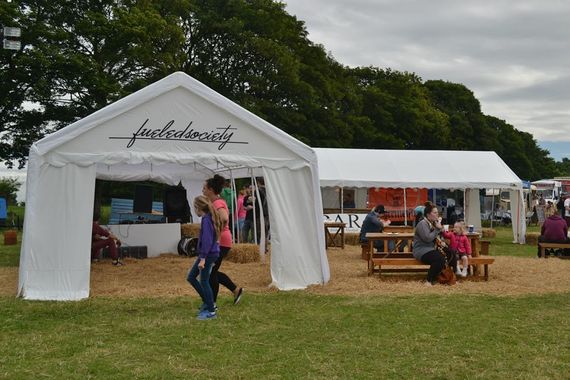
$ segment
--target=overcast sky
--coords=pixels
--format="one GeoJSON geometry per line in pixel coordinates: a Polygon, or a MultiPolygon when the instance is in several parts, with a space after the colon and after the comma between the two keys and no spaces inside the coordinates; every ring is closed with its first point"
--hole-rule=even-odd
{"type": "MultiPolygon", "coordinates": [[[[570,157],[570,0],[514,0],[510,1],[490,0],[467,1],[439,0],[424,1],[404,0],[285,0],[287,11],[306,23],[310,41],[323,45],[340,63],[350,66],[372,66],[414,72],[424,80],[439,79],[466,85],[480,101],[483,113],[501,118],[520,130],[532,133],[539,142],[557,141],[557,153],[552,151],[554,158],[570,157]]],[[[548,149],[553,144],[543,143],[548,149]]]]}

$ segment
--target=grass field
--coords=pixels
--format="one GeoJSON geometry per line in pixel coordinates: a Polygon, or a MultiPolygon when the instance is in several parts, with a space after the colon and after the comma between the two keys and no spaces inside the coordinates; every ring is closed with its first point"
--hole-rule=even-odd
{"type": "MultiPolygon", "coordinates": [[[[0,298],[0,378],[12,379],[43,378],[66,379],[190,379],[195,378],[292,379],[303,378],[316,379],[391,378],[446,379],[473,378],[568,379],[570,371],[570,294],[509,297],[504,296],[447,294],[392,296],[386,297],[355,295],[348,296],[308,294],[302,291],[261,294],[248,294],[240,305],[232,306],[227,296],[220,300],[220,316],[216,321],[199,322],[194,319],[199,300],[188,297],[130,299],[94,298],[78,302],[31,302],[4,296],[0,298]]],[[[536,254],[536,247],[513,245],[510,229],[499,230],[491,245],[491,255],[531,256],[536,254]]],[[[0,245],[0,266],[18,266],[19,249],[0,245]]]]}

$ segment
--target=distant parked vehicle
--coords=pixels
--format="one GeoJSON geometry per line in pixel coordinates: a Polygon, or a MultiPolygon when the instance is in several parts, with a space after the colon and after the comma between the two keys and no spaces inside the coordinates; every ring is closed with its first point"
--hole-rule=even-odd
{"type": "Polygon", "coordinates": [[[562,192],[562,183],[559,181],[551,179],[542,179],[544,180],[535,181],[531,183],[536,186],[536,196],[539,197],[542,195],[542,197],[546,203],[549,201],[555,204],[562,192]]]}

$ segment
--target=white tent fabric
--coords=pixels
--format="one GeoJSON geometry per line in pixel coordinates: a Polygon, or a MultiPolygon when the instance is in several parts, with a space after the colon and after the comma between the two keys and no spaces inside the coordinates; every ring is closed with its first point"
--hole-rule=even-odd
{"type": "Polygon", "coordinates": [[[183,73],[174,73],[33,144],[29,156],[24,234],[21,254],[18,294],[27,299],[56,300],[78,300],[89,296],[91,222],[95,178],[125,181],[150,180],[174,185],[182,182],[192,197],[200,193],[203,181],[217,172],[227,177],[249,176],[253,173],[265,175],[272,232],[272,251],[271,270],[273,282],[280,289],[296,289],[327,282],[330,276],[325,249],[320,192],[318,184],[317,159],[312,149],[183,73]]]}
{"type": "MultiPolygon", "coordinates": [[[[512,205],[514,242],[524,243],[526,228],[522,187],[522,182],[495,152],[479,151],[436,151],[414,150],[377,150],[355,149],[314,148],[318,158],[320,185],[324,187],[368,187],[393,188],[473,189],[497,188],[513,191],[512,199],[517,199],[512,205]]],[[[467,192],[466,203],[471,203],[471,211],[465,210],[470,223],[480,226],[480,220],[478,192],[467,192]]]]}

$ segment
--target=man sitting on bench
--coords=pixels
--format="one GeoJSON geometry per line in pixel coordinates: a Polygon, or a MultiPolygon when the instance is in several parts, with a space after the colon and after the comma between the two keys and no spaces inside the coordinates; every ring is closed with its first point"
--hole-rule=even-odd
{"type": "MultiPolygon", "coordinates": [[[[538,239],[539,243],[547,242],[550,243],[570,243],[570,241],[567,237],[568,229],[566,222],[557,212],[556,208],[553,206],[545,209],[545,216],[546,218],[541,229],[541,234],[538,239]]],[[[541,258],[541,250],[539,245],[537,256],[541,258]]],[[[549,255],[548,250],[545,250],[545,256],[549,255]]]]}
{"type": "MultiPolygon", "coordinates": [[[[391,225],[391,221],[387,219],[382,219],[382,215],[386,213],[383,205],[376,205],[369,214],[368,213],[363,222],[360,232],[360,241],[363,245],[369,242],[366,238],[366,233],[372,233],[383,232],[385,226],[391,225]]],[[[379,240],[374,243],[376,251],[380,252],[384,252],[384,242],[379,240]]],[[[387,242],[389,251],[393,251],[395,247],[395,242],[391,240],[387,242]]],[[[399,246],[399,250],[403,252],[403,247],[407,246],[407,241],[403,241],[399,246]]]]}
{"type": "Polygon", "coordinates": [[[120,266],[124,264],[119,260],[117,247],[121,245],[121,241],[112,233],[99,225],[99,213],[94,211],[93,219],[91,252],[92,260],[96,261],[102,248],[108,248],[112,260],[112,264],[116,266],[120,266]]]}

